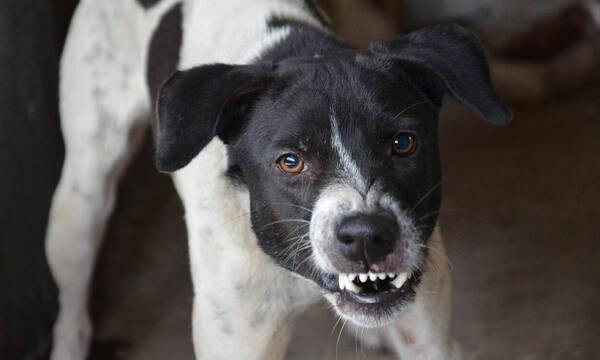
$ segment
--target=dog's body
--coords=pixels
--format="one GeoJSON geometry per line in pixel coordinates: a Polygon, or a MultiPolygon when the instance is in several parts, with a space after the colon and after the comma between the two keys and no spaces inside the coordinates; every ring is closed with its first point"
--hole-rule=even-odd
{"type": "MultiPolygon", "coordinates": [[[[313,253],[305,258],[295,259],[309,247],[294,242],[295,248],[274,243],[277,236],[261,229],[291,217],[278,214],[276,209],[256,208],[256,204],[277,204],[260,187],[266,180],[254,180],[251,171],[232,163],[244,152],[253,152],[239,144],[242,134],[231,140],[213,123],[203,145],[179,146],[190,142],[187,133],[196,134],[196,125],[181,123],[188,115],[179,110],[193,108],[184,102],[190,89],[180,93],[180,86],[188,86],[181,72],[170,78],[159,97],[159,88],[173,71],[211,63],[250,64],[226,84],[266,71],[279,72],[268,79],[304,69],[304,62],[326,62],[330,54],[347,54],[351,49],[333,37],[319,10],[308,0],[271,0],[251,1],[167,0],[138,2],[134,0],[82,0],[75,14],[67,40],[61,66],[60,107],[67,154],[61,180],[54,197],[47,238],[47,257],[60,290],[60,312],[54,330],[53,360],[84,359],[92,330],[86,308],[86,297],[95,256],[108,217],[113,206],[118,177],[135,151],[156,102],[159,120],[156,126],[159,168],[175,172],[172,177],[185,208],[195,300],[192,319],[194,348],[198,359],[283,359],[293,317],[325,295],[343,317],[360,326],[378,327],[369,332],[368,342],[393,348],[402,359],[459,359],[459,351],[449,333],[450,311],[450,279],[439,230],[434,230],[437,213],[428,216],[433,220],[418,229],[376,179],[367,186],[363,166],[339,132],[347,131],[335,106],[330,103],[330,146],[342,172],[352,174],[352,182],[329,181],[312,200],[291,205],[311,211],[296,218],[319,214],[309,222],[313,253]],[[434,251],[409,250],[415,235],[398,251],[419,254],[400,261],[388,254],[385,263],[369,264],[369,271],[401,274],[399,268],[416,269],[421,275],[402,293],[403,298],[388,309],[368,310],[370,305],[348,301],[351,291],[337,292],[337,273],[347,272],[366,273],[332,255],[323,219],[345,216],[340,208],[353,208],[353,213],[373,211],[368,198],[395,217],[404,235],[423,233],[425,244],[417,245],[434,251]],[[311,273],[299,264],[314,261],[311,273]],[[330,275],[314,275],[316,268],[330,275]],[[273,69],[264,62],[282,64],[273,69]],[[336,279],[334,288],[330,285],[332,276],[336,279]]],[[[439,186],[436,169],[417,188],[413,210],[439,186]]],[[[205,84],[212,84],[229,75],[230,66],[197,67],[205,84]],[[217,71],[217,77],[205,79],[217,71]]],[[[452,95],[485,117],[493,117],[457,89],[452,95]]],[[[244,96],[268,81],[263,78],[244,91],[244,96]]],[[[198,98],[217,96],[221,88],[202,92],[198,98]]],[[[223,118],[228,111],[223,103],[216,113],[223,118]]],[[[262,99],[253,101],[252,106],[263,110],[262,99]]],[[[355,54],[349,62],[361,60],[355,54]]],[[[430,205],[439,207],[439,198],[430,205]]],[[[251,125],[241,131],[252,132],[251,125]]]]}

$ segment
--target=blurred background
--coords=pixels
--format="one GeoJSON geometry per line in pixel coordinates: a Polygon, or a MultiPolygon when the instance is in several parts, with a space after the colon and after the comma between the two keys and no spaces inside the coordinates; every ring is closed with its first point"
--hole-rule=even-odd
{"type": "MultiPolygon", "coordinates": [[[[500,128],[487,125],[449,101],[445,102],[440,120],[444,199],[440,221],[452,266],[454,283],[453,306],[453,330],[468,359],[597,359],[600,352],[600,233],[597,229],[600,212],[600,1],[548,0],[326,0],[320,1],[341,35],[356,46],[366,46],[371,40],[385,40],[431,23],[458,22],[476,31],[488,51],[495,85],[516,114],[512,125],[500,128]]],[[[57,109],[57,65],[75,0],[0,0],[0,359],[46,359],[51,342],[51,326],[57,313],[56,291],[42,250],[50,198],[59,176],[64,153],[57,109]]],[[[150,137],[122,181],[118,200],[97,265],[90,306],[96,327],[91,359],[193,359],[189,319],[192,299],[182,208],[168,177],[155,172],[150,137]]],[[[393,360],[392,355],[362,348],[351,336],[343,334],[336,348],[339,327],[334,329],[335,317],[320,303],[297,323],[288,359],[337,359],[357,359],[393,360]]]]}

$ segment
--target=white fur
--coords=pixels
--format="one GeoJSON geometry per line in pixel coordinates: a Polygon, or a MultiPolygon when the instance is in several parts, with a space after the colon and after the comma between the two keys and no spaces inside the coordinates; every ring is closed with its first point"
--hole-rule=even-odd
{"type": "Polygon", "coordinates": [[[339,127],[335,112],[333,110],[330,117],[331,131],[331,140],[332,146],[338,156],[340,163],[341,172],[342,176],[346,177],[348,181],[356,186],[358,190],[363,192],[367,191],[366,186],[366,182],[363,177],[357,164],[344,144],[341,138],[339,127]]]}
{"type": "Polygon", "coordinates": [[[53,198],[47,233],[46,248],[48,262],[59,289],[60,310],[54,328],[54,345],[51,360],[83,359],[86,355],[91,331],[90,321],[87,312],[87,292],[97,249],[102,238],[107,219],[113,208],[116,186],[121,173],[139,144],[145,125],[140,120],[149,114],[149,98],[144,75],[147,40],[160,17],[159,11],[173,1],[167,1],[154,11],[146,13],[134,1],[106,0],[100,1],[82,0],[77,9],[66,42],[60,68],[60,99],[61,125],[65,141],[66,154],[60,181],[53,198]]]}
{"type": "Polygon", "coordinates": [[[457,360],[461,358],[460,348],[450,334],[451,306],[451,279],[440,230],[437,226],[428,243],[430,249],[422,279],[417,291],[415,300],[401,316],[397,322],[383,329],[385,340],[399,355],[401,359],[428,360],[457,360]]]}
{"type": "MultiPolygon", "coordinates": [[[[114,202],[116,185],[123,169],[134,152],[147,123],[140,120],[150,114],[150,97],[144,78],[149,40],[162,15],[174,4],[176,0],[164,0],[149,10],[142,9],[134,0],[82,0],[75,13],[61,63],[60,106],[66,154],[62,176],[53,200],[46,240],[48,261],[60,291],[60,312],[54,328],[54,345],[51,360],[83,360],[86,355],[92,330],[86,308],[88,288],[96,252],[114,202]]],[[[248,193],[233,189],[223,177],[226,164],[225,146],[215,138],[190,164],[172,176],[185,209],[195,299],[192,318],[194,347],[197,357],[209,359],[279,359],[283,357],[290,334],[290,319],[320,297],[320,291],[315,285],[277,266],[259,248],[248,218],[248,193]]],[[[267,31],[266,20],[275,13],[319,26],[299,0],[183,0],[183,38],[179,69],[185,69],[205,63],[241,63],[249,61],[287,36],[289,29],[267,31]]],[[[415,304],[413,314],[405,326],[415,331],[424,346],[433,346],[439,353],[446,349],[437,339],[447,336],[447,326],[436,328],[420,325],[433,323],[432,317],[440,318],[439,309],[427,293],[422,293],[423,304],[415,304]]],[[[397,345],[401,355],[404,347],[397,345]]]]}
{"type": "Polygon", "coordinates": [[[420,236],[413,221],[390,195],[382,192],[377,181],[372,185],[365,197],[355,186],[347,184],[344,178],[339,182],[329,185],[322,190],[313,208],[310,226],[310,236],[314,253],[314,260],[317,267],[327,273],[336,274],[344,271],[336,268],[326,254],[332,252],[327,250],[335,245],[335,231],[344,217],[355,213],[370,213],[382,209],[387,210],[393,213],[400,228],[406,246],[405,248],[408,253],[407,264],[409,268],[416,268],[420,262],[418,244],[420,236]]]}

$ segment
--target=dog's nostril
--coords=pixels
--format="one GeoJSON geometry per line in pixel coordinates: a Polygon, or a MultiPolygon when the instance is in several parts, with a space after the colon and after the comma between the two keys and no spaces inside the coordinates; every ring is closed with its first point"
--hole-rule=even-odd
{"type": "Polygon", "coordinates": [[[396,239],[398,238],[398,227],[394,217],[372,214],[357,214],[343,219],[337,231],[338,248],[347,259],[354,261],[366,260],[370,263],[380,260],[393,251],[396,239]]]}
{"type": "Polygon", "coordinates": [[[344,244],[348,245],[352,243],[356,240],[357,240],[354,236],[347,231],[341,231],[343,232],[338,232],[338,241],[344,244]]]}

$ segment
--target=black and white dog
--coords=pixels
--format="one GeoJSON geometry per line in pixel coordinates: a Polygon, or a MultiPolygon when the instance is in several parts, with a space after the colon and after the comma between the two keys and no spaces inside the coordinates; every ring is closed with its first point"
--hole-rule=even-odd
{"type": "Polygon", "coordinates": [[[475,36],[459,26],[436,26],[420,30],[386,43],[373,43],[366,51],[352,48],[336,37],[322,12],[309,0],[81,0],[72,22],[61,63],[60,106],[66,153],[62,177],[53,200],[47,238],[47,257],[60,291],[60,311],[54,330],[53,360],[84,360],[92,330],[85,303],[95,256],[114,202],[116,183],[150,123],[146,120],[154,109],[158,170],[170,172],[185,207],[194,290],[193,339],[198,359],[281,359],[285,353],[292,318],[308,306],[325,296],[340,316],[355,326],[372,328],[370,342],[391,346],[402,359],[459,359],[459,349],[449,333],[451,283],[437,220],[441,196],[437,117],[442,98],[446,93],[490,123],[506,124],[512,116],[492,90],[484,52],[475,36]]]}

